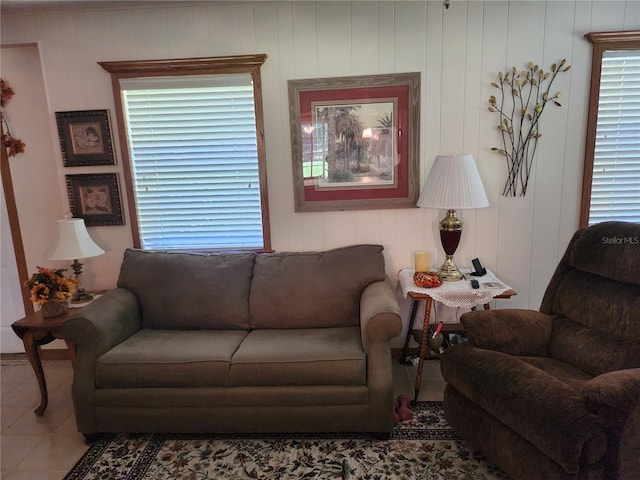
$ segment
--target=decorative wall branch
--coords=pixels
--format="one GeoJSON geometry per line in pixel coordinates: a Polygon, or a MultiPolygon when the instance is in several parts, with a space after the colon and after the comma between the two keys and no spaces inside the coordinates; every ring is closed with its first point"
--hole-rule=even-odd
{"type": "Polygon", "coordinates": [[[502,148],[494,147],[491,150],[503,155],[506,159],[508,174],[502,194],[506,196],[525,196],[539,139],[542,135],[539,130],[539,123],[542,113],[549,102],[559,107],[560,92],[550,94],[551,87],[559,72],[568,72],[572,66],[565,66],[567,60],[563,59],[558,65],[552,64],[550,72],[545,72],[532,62],[528,62],[528,69],[518,72],[515,66],[505,74],[499,71],[499,82],[490,84],[500,91],[499,99],[492,95],[489,99],[489,111],[499,113],[499,123],[497,127],[501,134],[502,148]]]}

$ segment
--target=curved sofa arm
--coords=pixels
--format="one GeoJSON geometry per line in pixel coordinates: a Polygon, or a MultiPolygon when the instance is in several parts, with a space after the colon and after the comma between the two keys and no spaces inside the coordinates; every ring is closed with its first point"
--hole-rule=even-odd
{"type": "Polygon", "coordinates": [[[369,395],[371,425],[372,431],[380,433],[391,432],[393,425],[392,407],[393,397],[392,360],[391,355],[390,340],[401,333],[402,324],[398,302],[391,286],[391,282],[387,279],[373,283],[366,287],[361,296],[360,305],[360,321],[362,345],[367,355],[367,384],[369,395]]]}
{"type": "Polygon", "coordinates": [[[361,296],[360,305],[360,323],[363,349],[368,353],[370,345],[377,342],[387,342],[401,333],[402,324],[400,316],[400,309],[395,295],[392,288],[390,280],[387,277],[385,280],[372,283],[366,287],[361,296]]]}
{"type": "Polygon", "coordinates": [[[95,362],[103,354],[132,335],[141,328],[141,311],[136,296],[130,291],[124,288],[117,288],[108,292],[85,307],[63,324],[62,330],[65,340],[74,344],[77,350],[74,366],[72,393],[78,431],[85,434],[97,433],[95,423],[95,405],[94,401],[95,379],[95,362]]]}
{"type": "Polygon", "coordinates": [[[514,309],[504,309],[500,310],[486,310],[469,312],[462,315],[460,319],[462,325],[469,334],[471,344],[480,348],[499,351],[512,355],[548,356],[548,346],[553,324],[553,316],[544,314],[534,310],[514,309]]]}
{"type": "Polygon", "coordinates": [[[620,410],[628,414],[640,407],[640,368],[634,368],[615,371],[605,373],[593,378],[585,384],[582,391],[588,401],[598,404],[603,404],[620,410]]]}

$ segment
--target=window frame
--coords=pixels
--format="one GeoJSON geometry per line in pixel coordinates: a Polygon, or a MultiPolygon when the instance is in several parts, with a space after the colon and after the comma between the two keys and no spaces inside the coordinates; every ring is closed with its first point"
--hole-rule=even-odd
{"type": "Polygon", "coordinates": [[[593,44],[591,75],[591,84],[589,94],[585,153],[584,160],[581,205],[579,222],[580,228],[587,227],[589,221],[592,187],[598,113],[601,77],[602,60],[604,52],[608,50],[631,50],[640,49],[640,31],[622,31],[618,32],[591,32],[584,35],[593,44]]]}
{"type": "MultiPolygon", "coordinates": [[[[256,132],[263,240],[263,249],[231,247],[226,250],[246,250],[262,252],[272,251],[271,244],[268,197],[267,190],[266,153],[264,133],[263,105],[261,83],[261,67],[267,58],[266,54],[178,59],[142,60],[132,61],[96,62],[111,75],[116,117],[127,199],[127,204],[131,227],[134,248],[142,248],[136,206],[135,184],[133,180],[132,169],[120,82],[120,79],[129,78],[168,76],[246,74],[250,74],[253,82],[254,107],[256,122],[256,132]]],[[[220,251],[226,249],[212,248],[210,249],[195,249],[187,251],[220,251]]]]}

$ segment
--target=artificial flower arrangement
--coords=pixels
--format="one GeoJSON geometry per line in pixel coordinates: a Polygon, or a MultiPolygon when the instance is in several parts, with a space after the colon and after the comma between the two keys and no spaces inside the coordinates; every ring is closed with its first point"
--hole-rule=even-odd
{"type": "MultiPolygon", "coordinates": [[[[0,139],[0,142],[4,148],[8,149],[8,156],[14,156],[25,151],[25,144],[19,139],[14,138],[11,133],[7,119],[3,112],[0,114],[5,132],[0,139]]],[[[4,79],[0,79],[0,105],[3,109],[15,94],[12,89],[4,79]]]]}
{"type": "Polygon", "coordinates": [[[37,267],[38,272],[33,274],[30,279],[26,281],[24,285],[30,289],[31,295],[31,300],[38,305],[43,305],[50,301],[62,301],[72,296],[72,291],[77,282],[64,276],[65,269],[59,269],[55,270],[41,267],[37,267]]]}

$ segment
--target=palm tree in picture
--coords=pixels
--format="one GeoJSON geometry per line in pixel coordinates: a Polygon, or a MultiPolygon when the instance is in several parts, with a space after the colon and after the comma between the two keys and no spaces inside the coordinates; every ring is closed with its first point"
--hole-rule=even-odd
{"type": "Polygon", "coordinates": [[[336,109],[336,117],[335,134],[342,147],[341,150],[343,161],[344,171],[350,172],[349,166],[352,160],[357,164],[359,162],[362,150],[362,145],[363,141],[362,136],[363,125],[356,111],[361,107],[348,105],[350,106],[341,106],[336,109]],[[352,157],[355,151],[355,158],[352,157]]]}
{"type": "Polygon", "coordinates": [[[376,159],[377,167],[378,171],[382,170],[390,175],[393,165],[394,138],[393,129],[393,113],[387,113],[377,118],[377,126],[375,129],[375,134],[372,139],[371,146],[371,157],[376,159]],[[384,167],[381,167],[381,157],[383,160],[384,167]]]}
{"type": "Polygon", "coordinates": [[[349,166],[355,155],[356,166],[362,153],[363,147],[362,131],[363,126],[356,112],[361,107],[354,105],[337,105],[324,107],[316,110],[317,119],[322,119],[327,126],[327,139],[328,153],[326,158],[328,179],[332,182],[342,182],[350,180],[352,176],[349,166]]]}

